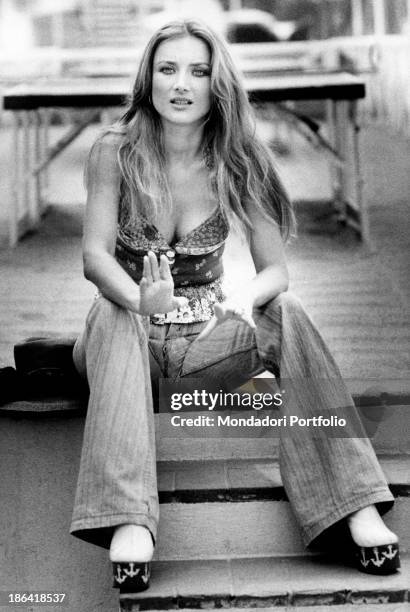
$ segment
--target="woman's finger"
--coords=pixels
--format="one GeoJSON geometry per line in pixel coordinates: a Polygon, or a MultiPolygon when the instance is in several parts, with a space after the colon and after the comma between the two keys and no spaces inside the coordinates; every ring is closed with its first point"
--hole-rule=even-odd
{"type": "Polygon", "coordinates": [[[235,318],[241,320],[251,327],[252,329],[256,329],[256,324],[251,314],[244,308],[234,308],[230,310],[230,311],[234,317],[235,318]]]}
{"type": "Polygon", "coordinates": [[[157,258],[154,252],[150,251],[148,253],[149,262],[151,267],[151,271],[153,282],[156,282],[160,280],[160,276],[157,258]]]}
{"type": "Polygon", "coordinates": [[[198,336],[196,339],[197,341],[201,341],[208,337],[213,330],[218,324],[219,322],[217,318],[213,317],[202,331],[198,336]]]}
{"type": "Polygon", "coordinates": [[[245,312],[241,316],[242,320],[249,325],[252,329],[256,329],[256,324],[253,318],[250,314],[245,312]]]}
{"type": "Polygon", "coordinates": [[[160,277],[162,280],[166,280],[168,281],[172,279],[172,277],[169,262],[167,256],[163,253],[160,258],[160,262],[159,271],[160,277]]]}
{"type": "Polygon", "coordinates": [[[143,278],[146,280],[148,284],[152,284],[153,280],[151,271],[151,267],[150,262],[148,256],[144,256],[143,261],[143,278]]]}

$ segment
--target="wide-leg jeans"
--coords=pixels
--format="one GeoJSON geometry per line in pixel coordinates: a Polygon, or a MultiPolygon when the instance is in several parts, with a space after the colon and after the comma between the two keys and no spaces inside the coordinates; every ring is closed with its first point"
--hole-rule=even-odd
{"type": "MultiPolygon", "coordinates": [[[[205,340],[195,340],[206,323],[153,325],[149,319],[126,309],[101,296],[96,298],[87,317],[85,329],[74,347],[74,359],[77,369],[88,378],[90,392],[78,481],[71,527],[71,534],[108,549],[115,526],[127,523],[145,525],[156,540],[159,519],[152,381],[162,377],[178,380],[184,377],[243,382],[267,369],[282,379],[309,381],[307,393],[295,394],[296,405],[291,409],[300,416],[341,407],[349,407],[354,431],[360,429],[360,420],[338,368],[325,343],[298,299],[287,291],[253,312],[258,327],[255,331],[239,320],[228,320],[218,325],[205,340]]],[[[389,507],[393,499],[371,444],[366,437],[315,436],[311,428],[301,428],[300,433],[280,436],[280,467],[283,484],[307,546],[325,530],[356,510],[371,504],[389,507]]]]}

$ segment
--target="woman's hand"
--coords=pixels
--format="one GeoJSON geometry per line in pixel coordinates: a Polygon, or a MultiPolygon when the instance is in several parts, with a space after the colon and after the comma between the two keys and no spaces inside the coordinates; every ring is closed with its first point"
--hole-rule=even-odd
{"type": "Polygon", "coordinates": [[[250,290],[246,295],[240,294],[236,294],[220,303],[216,303],[214,306],[214,316],[196,339],[201,341],[207,337],[217,325],[228,319],[236,319],[242,321],[248,325],[253,329],[256,329],[256,325],[252,315],[254,299],[250,290]]]}
{"type": "Polygon", "coordinates": [[[174,296],[174,284],[168,260],[165,255],[161,255],[160,260],[160,264],[158,267],[157,256],[150,250],[147,256],[144,256],[143,265],[143,275],[139,285],[140,293],[140,300],[138,312],[143,315],[148,315],[158,313],[166,313],[186,305],[188,302],[187,298],[174,296]]]}

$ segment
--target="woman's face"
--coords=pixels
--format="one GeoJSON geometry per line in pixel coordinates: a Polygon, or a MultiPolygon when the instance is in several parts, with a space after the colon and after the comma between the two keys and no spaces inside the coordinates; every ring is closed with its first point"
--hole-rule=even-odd
{"type": "Polygon", "coordinates": [[[158,47],[153,58],[152,103],[164,122],[182,125],[200,123],[210,110],[211,100],[210,77],[211,68],[210,63],[210,52],[206,43],[201,39],[191,36],[185,36],[163,41],[158,47]]]}

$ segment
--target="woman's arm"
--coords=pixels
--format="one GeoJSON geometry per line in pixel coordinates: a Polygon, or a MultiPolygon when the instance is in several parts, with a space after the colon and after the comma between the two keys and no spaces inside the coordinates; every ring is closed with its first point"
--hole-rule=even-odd
{"type": "Polygon", "coordinates": [[[265,218],[259,211],[248,211],[252,227],[249,238],[249,246],[257,274],[249,283],[236,291],[223,302],[214,306],[215,315],[197,338],[201,340],[208,336],[217,325],[228,318],[235,318],[245,321],[251,328],[256,328],[252,313],[254,307],[262,306],[282,292],[287,291],[289,279],[282,238],[278,227],[265,218]]]}
{"type": "Polygon", "coordinates": [[[90,155],[87,170],[87,200],[83,244],[84,276],[95,284],[103,295],[121,306],[143,315],[168,312],[185,305],[188,300],[173,295],[174,285],[168,261],[165,255],[161,256],[159,266],[155,254],[150,252],[144,258],[143,276],[139,287],[114,258],[116,242],[120,191],[120,170],[117,159],[118,137],[112,134],[108,134],[94,145],[90,155]]]}
{"type": "Polygon", "coordinates": [[[123,269],[114,257],[116,241],[120,190],[120,170],[117,159],[117,152],[119,144],[119,138],[113,134],[107,134],[94,144],[89,157],[87,171],[87,198],[83,242],[83,252],[84,274],[87,279],[94,283],[103,295],[125,308],[138,312],[140,297],[139,287],[123,269]]]}
{"type": "Polygon", "coordinates": [[[282,238],[278,227],[269,221],[258,211],[253,210],[248,212],[252,225],[252,229],[249,239],[249,244],[251,253],[257,274],[250,284],[249,291],[252,297],[254,306],[261,306],[274,297],[288,289],[289,281],[289,277],[282,238]]]}

